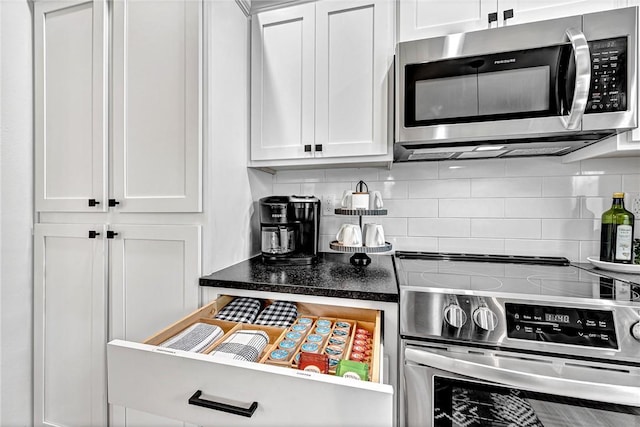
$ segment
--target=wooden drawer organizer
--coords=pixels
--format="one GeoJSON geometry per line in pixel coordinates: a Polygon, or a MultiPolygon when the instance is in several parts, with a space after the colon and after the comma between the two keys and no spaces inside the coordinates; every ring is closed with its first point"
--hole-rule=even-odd
{"type": "MultiPolygon", "coordinates": [[[[342,358],[348,358],[351,353],[356,329],[360,328],[365,329],[372,334],[372,353],[369,365],[369,376],[371,382],[380,382],[379,373],[381,346],[381,313],[375,310],[332,306],[327,305],[304,303],[297,303],[298,319],[305,317],[312,319],[313,323],[297,344],[286,360],[276,361],[270,359],[269,355],[285,337],[290,328],[283,328],[250,324],[233,322],[215,319],[215,315],[235,297],[221,296],[216,300],[145,340],[143,344],[158,345],[179,333],[195,323],[206,323],[219,326],[225,334],[205,349],[202,353],[206,355],[235,332],[242,329],[263,330],[269,337],[269,343],[259,358],[258,363],[265,363],[289,369],[297,369],[297,363],[295,358],[309,333],[313,333],[316,324],[319,319],[326,319],[332,322],[331,332],[325,337],[320,346],[318,353],[322,353],[329,344],[329,339],[335,327],[336,322],[341,321],[347,322],[351,325],[342,358]]],[[[265,300],[265,307],[272,303],[272,300],[265,300]]],[[[331,367],[330,374],[335,373],[335,367],[331,367]]]]}

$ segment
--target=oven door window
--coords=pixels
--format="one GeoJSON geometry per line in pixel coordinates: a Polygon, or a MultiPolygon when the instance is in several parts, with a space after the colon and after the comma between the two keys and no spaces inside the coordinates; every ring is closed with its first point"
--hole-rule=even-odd
{"type": "Polygon", "coordinates": [[[617,405],[520,390],[484,383],[467,381],[434,375],[433,402],[434,427],[500,427],[504,426],[519,427],[574,427],[578,426],[605,427],[640,426],[640,408],[617,405]]]}
{"type": "Polygon", "coordinates": [[[432,62],[405,65],[405,127],[411,127],[444,124],[564,115],[571,101],[575,69],[569,44],[466,58],[458,58],[432,62]]]}

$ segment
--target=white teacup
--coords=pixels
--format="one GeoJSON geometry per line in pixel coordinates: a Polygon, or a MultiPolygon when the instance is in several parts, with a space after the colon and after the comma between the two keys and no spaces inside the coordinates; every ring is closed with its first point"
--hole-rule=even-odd
{"type": "Polygon", "coordinates": [[[372,223],[368,223],[363,225],[364,245],[368,247],[380,247],[385,245],[385,238],[383,228],[381,224],[372,223]]]}
{"type": "Polygon", "coordinates": [[[362,233],[359,225],[355,224],[343,224],[338,232],[336,236],[337,241],[344,246],[362,246],[362,233]]]}
{"type": "Polygon", "coordinates": [[[342,208],[349,209],[353,208],[352,207],[352,200],[353,190],[344,190],[343,195],[341,200],[341,204],[342,208]]]}
{"type": "Polygon", "coordinates": [[[380,191],[375,190],[370,192],[369,205],[369,209],[373,210],[380,209],[384,206],[382,198],[381,193],[380,191]]]}

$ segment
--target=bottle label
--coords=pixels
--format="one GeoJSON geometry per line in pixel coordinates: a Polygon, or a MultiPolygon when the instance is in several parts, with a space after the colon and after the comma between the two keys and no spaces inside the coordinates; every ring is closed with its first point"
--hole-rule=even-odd
{"type": "Polygon", "coordinates": [[[632,248],[632,225],[619,225],[616,230],[616,237],[615,260],[622,260],[626,261],[631,260],[632,248]]]}

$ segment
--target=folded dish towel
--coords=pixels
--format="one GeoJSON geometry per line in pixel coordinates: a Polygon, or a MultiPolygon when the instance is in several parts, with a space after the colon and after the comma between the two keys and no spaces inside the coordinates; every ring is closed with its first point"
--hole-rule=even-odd
{"type": "Polygon", "coordinates": [[[269,337],[265,332],[257,330],[241,330],[234,333],[230,336],[222,343],[215,348],[210,354],[213,357],[219,359],[230,359],[257,362],[262,352],[269,342],[269,337]]]}
{"type": "Polygon", "coordinates": [[[289,327],[294,323],[298,315],[296,303],[285,301],[275,301],[260,313],[254,323],[261,325],[265,325],[279,327],[289,327]]]}
{"type": "Polygon", "coordinates": [[[253,323],[257,316],[261,308],[262,304],[260,300],[252,298],[236,298],[224,307],[222,309],[215,317],[217,319],[245,323],[253,323]]]}
{"type": "Polygon", "coordinates": [[[172,337],[159,345],[163,347],[179,350],[195,352],[200,352],[225,334],[219,326],[204,323],[195,323],[181,332],[172,337]]]}

